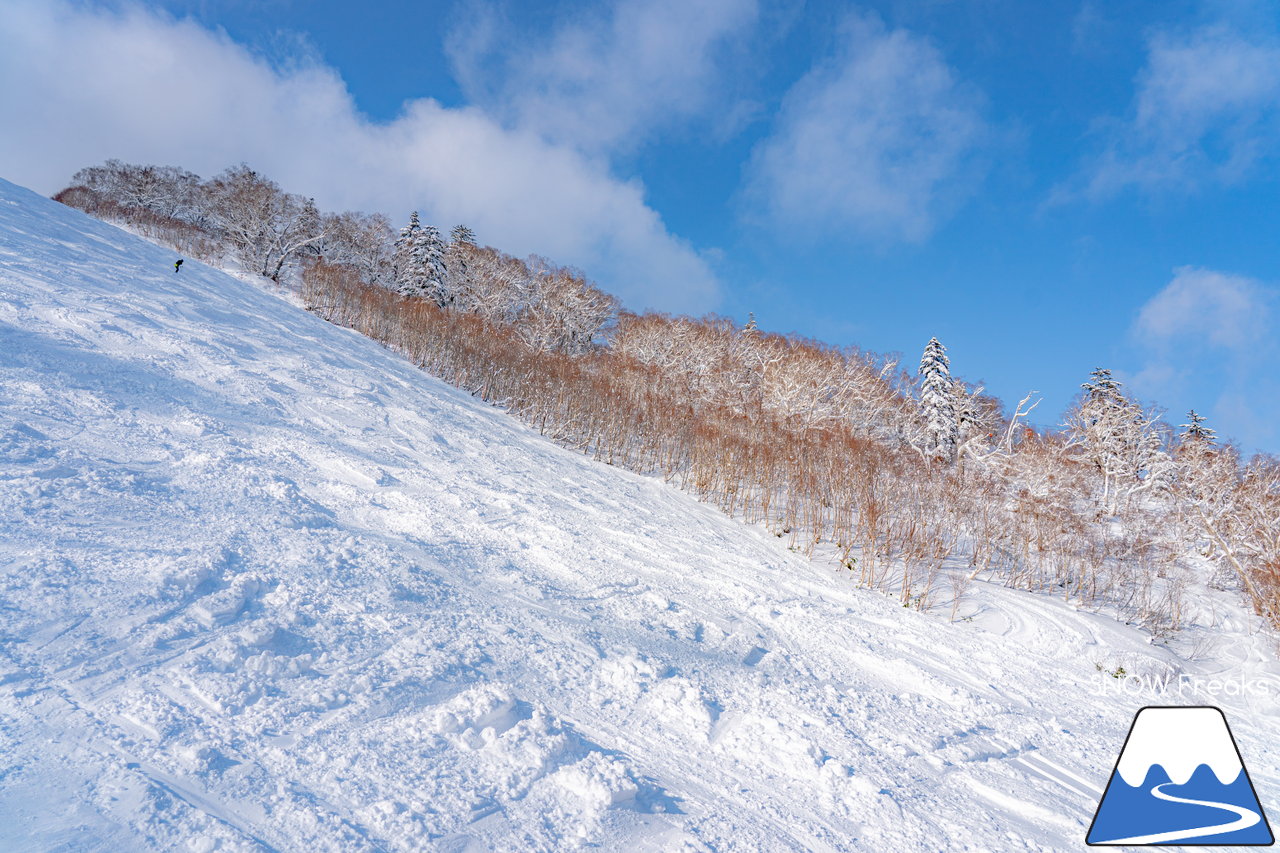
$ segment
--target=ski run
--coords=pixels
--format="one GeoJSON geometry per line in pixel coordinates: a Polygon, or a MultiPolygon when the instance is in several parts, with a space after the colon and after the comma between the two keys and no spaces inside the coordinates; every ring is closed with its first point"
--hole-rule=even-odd
{"type": "Polygon", "coordinates": [[[290,296],[190,260],[175,274],[173,252],[0,180],[0,849],[19,851],[563,851],[1079,850],[1134,713],[1142,705],[1214,704],[1226,713],[1263,805],[1280,812],[1280,673],[1273,640],[1236,594],[1202,585],[1189,596],[1188,628],[1167,645],[1106,615],[978,581],[951,624],[944,606],[922,614],[856,585],[833,563],[806,560],[761,528],[741,524],[662,482],[596,463],[426,375],[380,345],[307,314],[290,296]]]}

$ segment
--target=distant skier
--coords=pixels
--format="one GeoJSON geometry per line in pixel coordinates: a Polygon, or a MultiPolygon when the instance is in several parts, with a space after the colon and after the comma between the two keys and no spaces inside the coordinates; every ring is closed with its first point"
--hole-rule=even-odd
{"type": "Polygon", "coordinates": [[[183,264],[183,259],[179,258],[174,264],[175,270],[175,274],[179,272],[182,264],[183,264]]]}

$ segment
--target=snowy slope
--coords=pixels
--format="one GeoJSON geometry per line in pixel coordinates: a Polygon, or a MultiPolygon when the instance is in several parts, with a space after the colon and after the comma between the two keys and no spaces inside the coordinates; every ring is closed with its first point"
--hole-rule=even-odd
{"type": "Polygon", "coordinates": [[[548,443],[507,416],[429,378],[370,341],[323,323],[267,289],[189,261],[176,276],[171,252],[0,181],[0,850],[562,850],[964,850],[1078,849],[1137,707],[1198,701],[1145,690],[1127,694],[1097,668],[1181,666],[1188,675],[1237,677],[1251,689],[1220,697],[1264,806],[1280,814],[1280,676],[1268,643],[1231,597],[1205,594],[1203,659],[1184,663],[1131,629],[1051,600],[982,585],[963,623],[910,611],[658,482],[606,467],[548,443]]]}

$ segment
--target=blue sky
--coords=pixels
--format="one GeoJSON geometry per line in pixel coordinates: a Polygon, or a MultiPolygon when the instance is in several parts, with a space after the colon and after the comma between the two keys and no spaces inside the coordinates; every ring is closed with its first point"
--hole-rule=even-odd
{"type": "Polygon", "coordinates": [[[1045,396],[1035,419],[1054,424],[1093,366],[1110,366],[1142,399],[1166,406],[1175,425],[1192,406],[1246,450],[1280,450],[1280,382],[1275,375],[1280,243],[1280,30],[1274,2],[1049,2],[929,0],[852,3],[754,0],[380,3],[377,7],[326,0],[177,0],[147,4],[14,0],[0,24],[0,76],[24,82],[0,92],[0,163],[6,177],[52,193],[77,167],[109,158],[180,164],[207,176],[241,159],[328,206],[386,211],[399,221],[414,206],[445,227],[466,220],[492,245],[579,265],[631,307],[756,317],[764,328],[900,354],[912,368],[930,335],[947,344],[955,371],[1012,403],[1032,388],[1045,396]]]}

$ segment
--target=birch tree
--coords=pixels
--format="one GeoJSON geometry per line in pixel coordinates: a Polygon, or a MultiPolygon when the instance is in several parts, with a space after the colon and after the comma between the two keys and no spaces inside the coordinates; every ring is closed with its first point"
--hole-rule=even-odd
{"type": "Polygon", "coordinates": [[[313,201],[282,191],[278,185],[242,164],[231,168],[210,181],[205,190],[211,221],[218,232],[230,245],[246,268],[278,282],[285,266],[307,247],[320,243],[324,237],[322,219],[313,201]]]}

